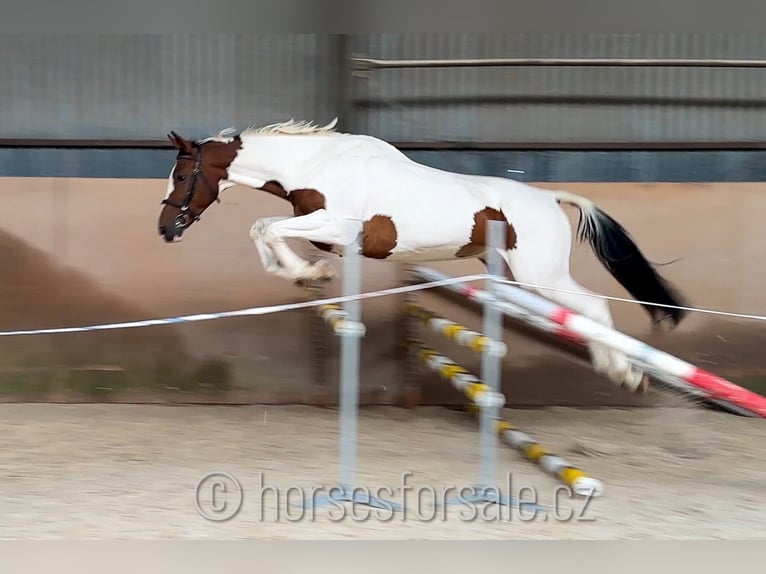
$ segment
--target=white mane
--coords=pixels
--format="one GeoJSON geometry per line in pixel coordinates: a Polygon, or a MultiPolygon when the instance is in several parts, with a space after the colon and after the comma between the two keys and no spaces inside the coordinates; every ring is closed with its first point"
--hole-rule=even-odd
{"type": "Polygon", "coordinates": [[[200,145],[208,142],[212,142],[229,143],[233,138],[236,131],[234,127],[230,127],[222,130],[216,135],[210,136],[196,141],[198,145],[200,145]]]}
{"type": "Polygon", "coordinates": [[[251,135],[270,135],[274,134],[285,135],[327,135],[334,134],[341,135],[335,129],[338,120],[337,117],[324,126],[319,126],[307,121],[297,121],[293,119],[261,127],[256,127],[252,126],[244,130],[240,135],[244,137],[251,135]]]}
{"type": "MultiPolygon", "coordinates": [[[[251,126],[240,132],[239,136],[242,137],[268,135],[343,135],[335,130],[338,119],[336,118],[324,126],[316,125],[308,121],[297,121],[293,119],[260,127],[251,126]]],[[[214,141],[224,143],[231,142],[237,131],[232,127],[221,130],[218,134],[200,140],[196,143],[201,144],[214,141]]]]}

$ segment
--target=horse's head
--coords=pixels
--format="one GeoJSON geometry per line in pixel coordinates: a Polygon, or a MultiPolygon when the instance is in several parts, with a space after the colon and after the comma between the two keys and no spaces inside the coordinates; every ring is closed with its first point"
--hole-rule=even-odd
{"type": "Polygon", "coordinates": [[[179,239],[182,235],[218,197],[223,183],[228,175],[228,169],[240,146],[239,138],[223,141],[210,140],[203,143],[193,142],[180,136],[175,132],[171,132],[168,137],[178,151],[175,164],[169,177],[167,191],[159,217],[158,226],[159,233],[167,243],[179,239]]]}

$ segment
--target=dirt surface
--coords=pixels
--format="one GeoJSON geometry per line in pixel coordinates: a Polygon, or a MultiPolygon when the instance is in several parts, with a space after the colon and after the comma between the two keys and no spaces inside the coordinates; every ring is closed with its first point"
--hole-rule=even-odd
{"type": "MultiPolygon", "coordinates": [[[[478,479],[478,431],[468,414],[439,408],[408,410],[385,407],[361,409],[356,484],[371,489],[388,486],[388,499],[400,503],[404,473],[411,473],[406,515],[381,511],[365,519],[366,507],[347,506],[312,511],[286,506],[286,490],[292,486],[292,504],[318,486],[331,487],[338,479],[338,430],[335,410],[310,407],[200,407],[0,404],[0,476],[4,485],[0,497],[0,538],[404,538],[449,539],[762,538],[766,532],[766,504],[761,493],[766,482],[766,425],[761,421],[683,406],[645,409],[578,410],[567,408],[504,411],[504,416],[550,449],[604,482],[605,494],[587,503],[560,492],[556,509],[532,519],[531,509],[497,515],[496,506],[479,506],[475,518],[466,504],[451,507],[445,518],[439,510],[434,518],[430,503],[448,487],[470,487],[478,479]],[[238,514],[226,522],[204,520],[195,508],[195,485],[211,471],[234,474],[244,490],[244,502],[238,514]],[[279,487],[279,505],[274,492],[263,487],[279,487]]],[[[553,505],[558,482],[505,446],[498,447],[498,481],[503,490],[528,501],[534,488],[540,503],[553,505]]],[[[202,492],[201,507],[209,510],[208,497],[202,492]]]]}

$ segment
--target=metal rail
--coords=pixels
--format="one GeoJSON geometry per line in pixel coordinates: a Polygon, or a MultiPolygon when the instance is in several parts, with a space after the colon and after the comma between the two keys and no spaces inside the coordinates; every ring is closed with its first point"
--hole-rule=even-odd
{"type": "Polygon", "coordinates": [[[766,68],[766,60],[746,59],[646,59],[598,58],[502,58],[390,60],[389,60],[356,57],[351,59],[352,68],[356,71],[367,71],[377,69],[482,67],[528,67],[551,66],[576,67],[686,67],[709,68],[766,68]]]}
{"type": "Polygon", "coordinates": [[[0,148],[45,148],[76,149],[80,148],[91,149],[165,149],[169,150],[174,149],[172,144],[165,138],[151,139],[141,139],[119,138],[110,139],[94,138],[0,138],[0,148]]]}
{"type": "MultiPolygon", "coordinates": [[[[596,141],[589,142],[575,141],[534,141],[484,142],[432,140],[434,141],[393,141],[389,143],[401,150],[547,150],[568,151],[572,150],[601,151],[623,150],[627,151],[680,150],[766,150],[766,142],[758,140],[742,141],[596,141]]],[[[136,149],[173,150],[173,146],[163,139],[83,139],[20,138],[0,138],[0,148],[25,149],[136,149]]]]}

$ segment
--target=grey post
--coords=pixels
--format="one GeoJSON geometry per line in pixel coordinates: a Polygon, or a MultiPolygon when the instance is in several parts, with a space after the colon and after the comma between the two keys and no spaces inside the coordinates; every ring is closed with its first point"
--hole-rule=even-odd
{"type": "MultiPolygon", "coordinates": [[[[399,510],[400,506],[392,502],[386,501],[367,493],[357,492],[354,485],[356,464],[358,407],[359,397],[361,340],[365,333],[365,327],[361,321],[360,300],[355,298],[343,302],[342,309],[345,315],[334,331],[340,338],[340,393],[339,408],[340,438],[339,442],[340,458],[340,483],[334,493],[320,497],[319,500],[306,503],[303,507],[314,507],[330,505],[332,501],[357,503],[383,509],[399,510]]],[[[345,297],[358,295],[361,290],[361,259],[360,252],[361,220],[346,220],[347,236],[353,239],[344,246],[343,262],[342,295],[345,297]]]]}
{"type": "Polygon", "coordinates": [[[483,334],[489,338],[489,343],[482,353],[481,374],[480,380],[489,387],[489,392],[481,394],[479,399],[475,401],[480,410],[480,474],[477,494],[461,499],[474,502],[491,503],[507,506],[520,505],[519,501],[509,494],[504,496],[496,483],[497,449],[499,442],[496,431],[496,425],[499,418],[499,410],[503,405],[503,397],[500,386],[502,362],[506,352],[506,347],[503,341],[503,315],[494,296],[497,292],[496,280],[504,278],[504,261],[500,254],[506,247],[505,237],[506,227],[504,223],[497,221],[490,221],[487,230],[487,253],[486,257],[487,269],[486,291],[493,295],[483,303],[483,334]]]}
{"type": "MultiPolygon", "coordinates": [[[[358,408],[360,358],[361,346],[360,341],[361,333],[355,329],[349,329],[341,333],[340,363],[340,448],[341,456],[340,465],[341,487],[352,489],[354,482],[354,471],[356,455],[356,443],[358,408]]],[[[352,242],[344,247],[344,271],[342,279],[343,285],[342,296],[351,296],[359,294],[361,287],[360,242],[361,222],[356,220],[346,221],[348,235],[354,238],[352,242]]],[[[343,308],[351,325],[361,325],[360,302],[357,298],[343,302],[343,308]]]]}
{"type": "MultiPolygon", "coordinates": [[[[492,341],[481,357],[481,380],[490,387],[491,393],[501,393],[500,382],[504,345],[502,340],[503,326],[503,314],[491,299],[484,304],[483,323],[483,332],[492,341]]],[[[481,439],[481,483],[489,487],[495,483],[497,438],[495,430],[499,408],[496,404],[486,404],[481,407],[480,433],[481,439]]],[[[505,223],[498,221],[489,221],[487,231],[487,274],[502,279],[504,262],[499,252],[505,249],[505,223]]],[[[486,280],[485,290],[494,296],[497,291],[494,277],[486,280]]]]}

